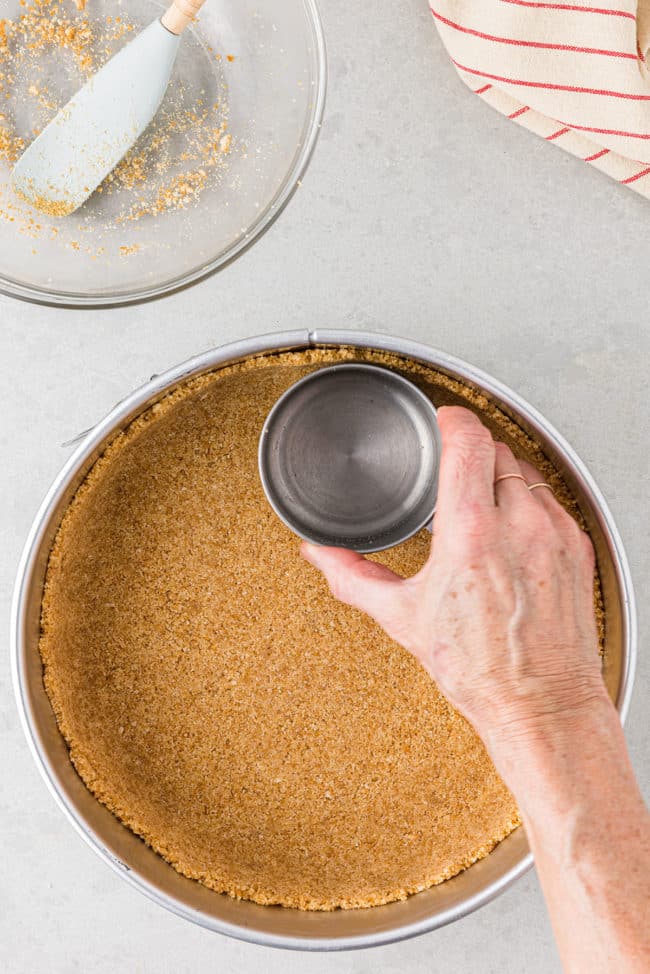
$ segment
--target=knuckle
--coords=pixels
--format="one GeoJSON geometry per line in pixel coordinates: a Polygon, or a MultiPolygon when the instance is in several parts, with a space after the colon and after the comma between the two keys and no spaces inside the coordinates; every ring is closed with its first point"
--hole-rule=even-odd
{"type": "Polygon", "coordinates": [[[493,447],[493,442],[487,429],[483,432],[479,429],[477,433],[472,432],[470,436],[465,436],[462,442],[456,445],[453,458],[453,465],[455,469],[455,473],[460,489],[466,483],[475,477],[483,468],[488,458],[492,455],[493,447]]]}
{"type": "Polygon", "coordinates": [[[457,425],[448,435],[448,445],[458,456],[488,449],[493,450],[494,442],[490,432],[473,413],[467,412],[462,423],[457,425]]]}
{"type": "Polygon", "coordinates": [[[560,515],[561,532],[566,542],[574,550],[585,551],[585,540],[590,548],[591,542],[589,538],[574,518],[567,512],[561,508],[560,515]]]}
{"type": "Polygon", "coordinates": [[[385,569],[383,565],[373,561],[365,560],[358,565],[357,571],[360,579],[372,581],[381,579],[384,575],[385,569]]]}
{"type": "Polygon", "coordinates": [[[474,449],[485,449],[489,448],[490,450],[494,448],[494,441],[490,432],[475,416],[475,421],[466,430],[464,434],[464,438],[469,445],[474,449]]]}
{"type": "Polygon", "coordinates": [[[524,530],[533,541],[539,541],[546,547],[554,536],[553,525],[551,518],[547,510],[540,505],[534,505],[527,509],[523,522],[524,530]]]}
{"type": "Polygon", "coordinates": [[[521,536],[522,544],[532,562],[548,565],[562,559],[566,550],[566,544],[564,540],[558,533],[552,520],[546,512],[536,513],[529,521],[521,536]]]}
{"type": "Polygon", "coordinates": [[[498,456],[502,459],[511,461],[515,459],[514,455],[511,449],[504,443],[500,441],[496,441],[494,445],[495,450],[498,456]]]}
{"type": "Polygon", "coordinates": [[[579,549],[583,544],[583,540],[586,536],[576,521],[570,516],[567,530],[568,536],[573,546],[579,549]]]}
{"type": "Polygon", "coordinates": [[[558,533],[567,541],[577,541],[580,532],[580,528],[572,516],[562,507],[557,508],[555,515],[558,533]]]}

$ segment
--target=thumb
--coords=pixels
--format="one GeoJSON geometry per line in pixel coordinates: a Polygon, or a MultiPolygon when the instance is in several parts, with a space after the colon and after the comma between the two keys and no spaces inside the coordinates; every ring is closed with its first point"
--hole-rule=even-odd
{"type": "Polygon", "coordinates": [[[366,613],[376,620],[392,637],[401,642],[405,642],[405,634],[409,624],[411,594],[407,581],[384,566],[368,560],[359,554],[347,549],[319,546],[304,542],[301,546],[301,555],[323,573],[335,598],[366,613]]]}

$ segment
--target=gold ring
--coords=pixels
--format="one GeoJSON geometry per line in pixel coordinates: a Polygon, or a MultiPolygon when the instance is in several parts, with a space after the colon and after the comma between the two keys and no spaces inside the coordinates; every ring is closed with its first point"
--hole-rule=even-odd
{"type": "Polygon", "coordinates": [[[501,481],[508,479],[519,479],[526,483],[525,477],[520,474],[512,473],[504,474],[498,477],[494,480],[495,485],[501,481]]]}
{"type": "Polygon", "coordinates": [[[541,487],[549,489],[554,494],[554,488],[549,484],[545,482],[538,482],[533,484],[528,485],[529,492],[541,487]]]}

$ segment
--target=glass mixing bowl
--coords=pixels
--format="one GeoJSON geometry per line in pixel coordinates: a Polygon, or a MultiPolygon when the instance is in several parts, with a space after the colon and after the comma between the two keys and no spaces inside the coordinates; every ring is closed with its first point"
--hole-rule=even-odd
{"type": "Polygon", "coordinates": [[[8,0],[0,24],[0,290],[9,295],[45,304],[86,307],[135,303],[175,291],[218,270],[240,254],[269,227],[297,189],[315,145],[325,105],[326,61],[322,28],[315,0],[274,0],[273,4],[250,0],[207,0],[197,23],[185,32],[167,95],[156,118],[127,159],[78,212],[67,217],[46,216],[16,197],[9,184],[11,165],[22,149],[99,65],[167,7],[153,0],[89,0],[82,11],[83,0],[8,0]]]}

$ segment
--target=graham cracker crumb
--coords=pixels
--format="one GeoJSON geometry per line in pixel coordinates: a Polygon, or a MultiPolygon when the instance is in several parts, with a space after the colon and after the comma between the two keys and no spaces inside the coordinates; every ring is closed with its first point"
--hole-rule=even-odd
{"type": "Polygon", "coordinates": [[[141,247],[137,244],[135,244],[130,246],[126,245],[120,246],[119,249],[120,256],[130,256],[137,253],[141,247]]]}
{"type": "Polygon", "coordinates": [[[29,197],[21,191],[16,189],[16,195],[41,212],[53,216],[68,216],[75,208],[74,204],[63,200],[55,200],[46,198],[39,194],[29,197]]]}
{"type": "MultiPolygon", "coordinates": [[[[41,648],[47,690],[76,769],[93,794],[180,873],[233,897],[309,910],[366,907],[398,900],[448,879],[485,856],[520,823],[517,807],[472,728],[450,705],[418,662],[361,613],[333,600],[321,575],[298,557],[298,541],[268,507],[257,474],[257,442],[272,403],[296,380],[322,364],[355,359],[379,363],[408,375],[438,405],[458,402],[476,410],[495,434],[540,468],[567,507],[577,515],[576,501],[537,443],[478,391],[428,367],[388,354],[342,347],[256,357],[185,382],[118,433],[81,485],[65,514],[50,555],[43,602],[41,648]]],[[[399,547],[373,557],[405,576],[415,574],[427,556],[430,538],[424,531],[399,547]]]]}

